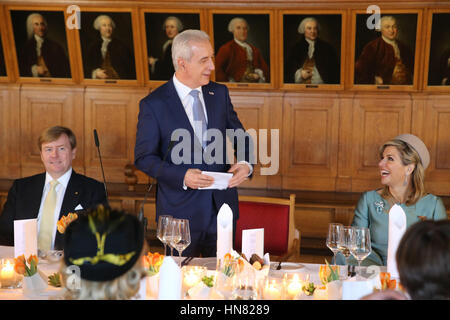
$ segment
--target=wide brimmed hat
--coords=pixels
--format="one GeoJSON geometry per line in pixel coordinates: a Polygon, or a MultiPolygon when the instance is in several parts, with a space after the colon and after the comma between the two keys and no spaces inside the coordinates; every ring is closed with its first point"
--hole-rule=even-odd
{"type": "Polygon", "coordinates": [[[144,242],[144,233],[143,226],[139,220],[134,216],[121,211],[113,210],[100,205],[95,209],[81,215],[67,227],[64,236],[64,258],[66,265],[77,265],[80,269],[80,278],[92,281],[107,281],[112,280],[122,275],[132,268],[141,255],[144,242]]]}
{"type": "Polygon", "coordinates": [[[402,134],[398,136],[393,139],[400,140],[406,143],[418,153],[421,161],[424,168],[425,169],[429,166],[430,160],[430,155],[428,150],[426,146],[421,139],[414,135],[410,134],[402,134]]]}

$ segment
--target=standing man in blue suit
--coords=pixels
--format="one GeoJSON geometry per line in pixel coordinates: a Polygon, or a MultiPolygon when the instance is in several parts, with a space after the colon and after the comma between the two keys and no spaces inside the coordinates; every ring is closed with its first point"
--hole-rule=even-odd
{"type": "MultiPolygon", "coordinates": [[[[214,69],[214,52],[206,33],[198,30],[186,30],[175,37],[172,47],[172,56],[176,74],[169,81],[154,91],[140,102],[135,151],[135,164],[137,168],[158,180],[156,204],[156,216],[169,214],[176,218],[189,219],[191,231],[191,244],[182,254],[186,256],[200,256],[207,257],[216,255],[217,227],[217,214],[222,204],[227,203],[233,211],[234,225],[238,217],[238,196],[236,187],[249,177],[254,169],[250,164],[250,139],[245,139],[245,150],[236,150],[238,140],[233,138],[233,144],[237,158],[237,163],[230,165],[226,158],[226,130],[244,130],[231,103],[227,87],[210,81],[210,76],[214,69]],[[226,190],[212,189],[198,189],[211,186],[215,180],[211,177],[201,171],[229,172],[233,175],[226,190]],[[190,133],[189,147],[176,152],[169,147],[176,131],[181,129],[190,133]],[[211,129],[221,133],[219,140],[213,142],[221,146],[211,153],[215,162],[205,161],[208,148],[213,141],[209,141],[204,132],[211,129]],[[179,157],[190,160],[177,165],[179,157]]],[[[178,138],[178,142],[187,143],[182,139],[178,138]]]]}

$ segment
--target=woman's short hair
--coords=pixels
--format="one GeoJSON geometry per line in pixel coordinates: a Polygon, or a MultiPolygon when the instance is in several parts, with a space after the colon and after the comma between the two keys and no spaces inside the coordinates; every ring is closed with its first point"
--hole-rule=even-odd
{"type": "Polygon", "coordinates": [[[175,22],[178,32],[180,32],[182,31],[184,26],[183,25],[180,19],[175,16],[170,16],[166,18],[162,27],[164,31],[165,29],[166,23],[171,20],[175,21],[175,22]]]}
{"type": "Polygon", "coordinates": [[[247,22],[244,18],[240,17],[235,17],[229,22],[228,27],[228,31],[232,33],[234,32],[235,24],[239,22],[244,22],[247,26],[247,30],[250,30],[250,28],[247,22]]]}
{"type": "Polygon", "coordinates": [[[400,242],[396,254],[396,259],[399,272],[401,285],[405,288],[412,299],[450,299],[450,220],[427,220],[415,223],[407,229],[400,242]]]}
{"type": "MultiPolygon", "coordinates": [[[[399,151],[402,163],[404,165],[414,164],[414,169],[411,175],[411,184],[412,188],[410,194],[408,195],[405,203],[408,205],[416,204],[415,203],[426,194],[424,182],[425,176],[425,170],[422,163],[420,159],[419,153],[407,143],[401,140],[397,139],[393,139],[386,142],[380,147],[379,152],[380,158],[382,158],[385,148],[389,146],[393,146],[399,151]]],[[[382,192],[382,196],[385,198],[391,196],[387,185],[382,192]]]]}
{"type": "Polygon", "coordinates": [[[58,140],[61,135],[65,134],[68,138],[72,149],[75,149],[77,145],[76,138],[72,130],[66,127],[60,126],[54,126],[46,129],[42,132],[38,139],[38,144],[39,150],[42,150],[42,144],[52,142],[58,140]]]}
{"type": "Polygon", "coordinates": [[[115,24],[112,18],[107,15],[100,15],[94,20],[93,25],[94,29],[99,30],[100,30],[100,21],[103,19],[109,19],[111,22],[112,28],[115,29],[115,24]]]}
{"type": "Polygon", "coordinates": [[[174,66],[175,72],[178,68],[177,60],[181,58],[189,62],[193,55],[191,43],[198,42],[211,41],[208,35],[205,31],[189,29],[177,34],[173,41],[172,46],[172,59],[174,66]]]}
{"type": "Polygon", "coordinates": [[[36,17],[41,17],[43,20],[46,27],[47,27],[47,22],[45,18],[39,13],[32,13],[27,17],[26,24],[27,30],[27,34],[28,38],[30,38],[34,35],[33,20],[36,17]]]}
{"type": "Polygon", "coordinates": [[[317,20],[313,17],[306,17],[308,18],[304,18],[300,23],[298,27],[298,33],[300,34],[304,34],[305,30],[305,27],[306,23],[311,22],[315,22],[317,26],[317,30],[320,31],[320,25],[317,20]]]}

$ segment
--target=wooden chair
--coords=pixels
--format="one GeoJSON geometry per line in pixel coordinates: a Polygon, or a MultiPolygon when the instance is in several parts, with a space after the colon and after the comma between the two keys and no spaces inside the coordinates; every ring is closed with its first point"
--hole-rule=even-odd
{"type": "Polygon", "coordinates": [[[269,253],[272,261],[285,261],[289,260],[294,261],[298,260],[300,253],[300,232],[295,226],[294,214],[295,208],[295,194],[291,194],[289,199],[283,198],[279,198],[252,196],[239,196],[239,218],[237,222],[234,248],[241,253],[242,245],[242,230],[249,229],[264,228],[264,253],[269,253]]]}

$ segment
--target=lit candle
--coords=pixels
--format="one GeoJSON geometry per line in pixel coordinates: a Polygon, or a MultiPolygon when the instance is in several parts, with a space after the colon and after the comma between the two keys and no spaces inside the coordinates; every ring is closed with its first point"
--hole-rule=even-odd
{"type": "Polygon", "coordinates": [[[267,300],[280,300],[281,298],[281,290],[277,287],[277,283],[275,281],[271,281],[271,282],[266,283],[263,294],[264,294],[264,299],[267,300]]]}
{"type": "Polygon", "coordinates": [[[196,285],[200,280],[199,274],[195,273],[195,270],[191,270],[191,271],[185,274],[184,277],[184,283],[187,288],[188,286],[188,289],[196,285]]]}
{"type": "Polygon", "coordinates": [[[4,287],[9,287],[15,284],[16,280],[14,268],[14,264],[9,261],[11,260],[5,260],[0,271],[0,282],[3,288],[4,287]]]}
{"type": "Polygon", "coordinates": [[[288,281],[287,289],[287,293],[288,299],[294,299],[301,291],[302,287],[302,283],[300,280],[298,275],[296,274],[295,273],[291,280],[288,281]]]}

